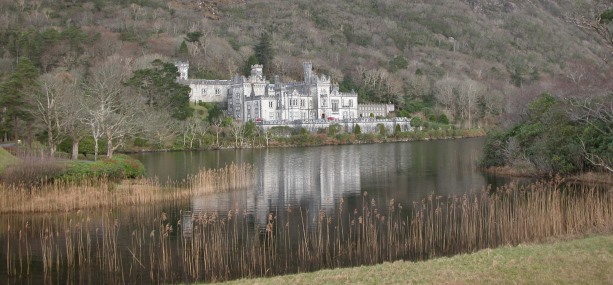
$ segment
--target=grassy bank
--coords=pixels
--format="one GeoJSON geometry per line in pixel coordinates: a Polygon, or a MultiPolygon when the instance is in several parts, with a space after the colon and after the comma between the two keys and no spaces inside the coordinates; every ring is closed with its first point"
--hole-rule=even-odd
{"type": "Polygon", "coordinates": [[[280,276],[271,278],[245,279],[222,284],[385,284],[613,284],[613,235],[605,235],[540,245],[524,245],[482,250],[476,253],[459,255],[448,258],[439,258],[422,262],[410,262],[400,261],[371,266],[341,269],[325,270],[309,273],[280,276]]]}
{"type": "Polygon", "coordinates": [[[464,129],[440,128],[421,131],[409,132],[402,132],[394,134],[368,133],[361,134],[343,133],[336,134],[326,133],[310,133],[296,134],[285,137],[273,137],[267,143],[262,139],[255,139],[251,145],[242,147],[252,147],[256,148],[269,147],[303,147],[312,146],[335,145],[365,144],[397,142],[419,141],[478,137],[485,136],[485,131],[481,129],[464,129]]]}
{"type": "Polygon", "coordinates": [[[18,161],[18,159],[16,158],[7,151],[4,148],[0,147],[0,173],[8,166],[18,161]]]}

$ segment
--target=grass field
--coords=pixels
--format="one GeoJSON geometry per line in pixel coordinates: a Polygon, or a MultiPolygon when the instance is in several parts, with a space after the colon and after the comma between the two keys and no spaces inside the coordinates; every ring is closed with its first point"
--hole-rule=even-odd
{"type": "Polygon", "coordinates": [[[539,245],[524,245],[482,250],[472,254],[459,255],[448,258],[441,258],[420,262],[408,262],[400,261],[372,266],[330,270],[268,278],[246,279],[229,282],[224,284],[390,284],[613,284],[613,234],[602,236],[596,236],[569,241],[564,241],[539,245]]]}
{"type": "Polygon", "coordinates": [[[6,166],[16,161],[17,159],[7,151],[0,147],[0,174],[6,166]]]}

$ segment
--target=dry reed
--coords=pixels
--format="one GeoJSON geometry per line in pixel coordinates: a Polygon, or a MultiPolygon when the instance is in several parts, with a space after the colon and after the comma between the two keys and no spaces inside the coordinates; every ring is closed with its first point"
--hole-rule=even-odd
{"type": "Polygon", "coordinates": [[[0,202],[0,213],[11,213],[69,211],[90,208],[115,207],[187,199],[197,195],[248,187],[254,184],[254,172],[251,164],[232,164],[223,168],[217,169],[203,169],[197,174],[188,178],[184,181],[172,182],[167,185],[161,185],[157,179],[151,178],[132,180],[126,180],[119,184],[114,181],[107,179],[94,180],[77,183],[56,181],[34,187],[12,186],[0,185],[0,194],[3,198],[0,202]]]}
{"type": "Polygon", "coordinates": [[[143,283],[217,281],[243,277],[268,276],[346,266],[369,264],[401,259],[414,260],[474,251],[484,248],[538,241],[550,236],[582,234],[595,229],[613,226],[613,194],[589,186],[563,185],[556,180],[523,186],[511,185],[496,190],[450,197],[430,196],[406,208],[392,200],[385,209],[379,209],[367,193],[363,193],[361,207],[347,210],[344,200],[340,201],[336,215],[332,216],[323,211],[313,213],[305,209],[288,207],[281,213],[270,213],[262,224],[254,223],[248,212],[236,209],[223,213],[201,213],[183,212],[175,221],[168,218],[165,213],[158,214],[152,223],[143,223],[131,228],[126,242],[121,236],[119,222],[109,214],[104,215],[101,225],[93,226],[86,217],[59,225],[42,224],[35,230],[28,224],[10,227],[6,233],[5,250],[6,274],[15,280],[32,273],[33,259],[42,259],[41,270],[46,277],[69,276],[75,283],[87,281],[83,276],[95,269],[104,282],[123,283],[138,280],[143,283]],[[39,235],[40,248],[34,251],[35,239],[37,231],[39,235]]]}

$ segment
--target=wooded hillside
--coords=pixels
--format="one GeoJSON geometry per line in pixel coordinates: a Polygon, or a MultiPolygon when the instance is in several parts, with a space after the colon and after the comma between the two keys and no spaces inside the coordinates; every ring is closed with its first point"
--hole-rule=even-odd
{"type": "Polygon", "coordinates": [[[191,78],[227,78],[242,71],[247,64],[254,62],[255,47],[266,33],[274,51],[268,73],[280,75],[285,81],[302,80],[302,61],[311,60],[318,71],[329,75],[344,88],[359,91],[361,102],[393,102],[400,108],[399,115],[419,114],[426,119],[444,116],[452,123],[468,126],[493,126],[503,115],[507,124],[524,111],[526,103],[545,91],[566,96],[611,90],[611,69],[601,59],[611,56],[601,39],[582,30],[568,20],[577,15],[594,16],[600,6],[594,1],[548,0],[532,1],[466,0],[459,1],[347,0],[324,1],[236,0],[219,1],[199,0],[95,0],[91,1],[71,0],[0,0],[0,74],[5,79],[16,69],[19,57],[27,57],[42,74],[59,70],[76,72],[88,78],[91,69],[112,57],[134,70],[150,67],[154,58],[169,62],[178,59],[191,61],[191,78]]]}

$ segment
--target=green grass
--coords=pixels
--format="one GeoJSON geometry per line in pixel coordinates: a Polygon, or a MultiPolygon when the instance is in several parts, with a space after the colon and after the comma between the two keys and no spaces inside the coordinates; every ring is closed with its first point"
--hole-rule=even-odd
{"type": "Polygon", "coordinates": [[[540,245],[524,245],[482,250],[472,254],[466,254],[420,262],[410,262],[400,261],[372,266],[319,271],[315,272],[267,278],[237,280],[223,284],[395,284],[613,284],[613,235],[605,235],[540,245]]]}
{"type": "Polygon", "coordinates": [[[0,174],[4,169],[5,167],[17,161],[19,160],[8,152],[9,151],[4,150],[4,148],[0,147],[0,174]]]}

